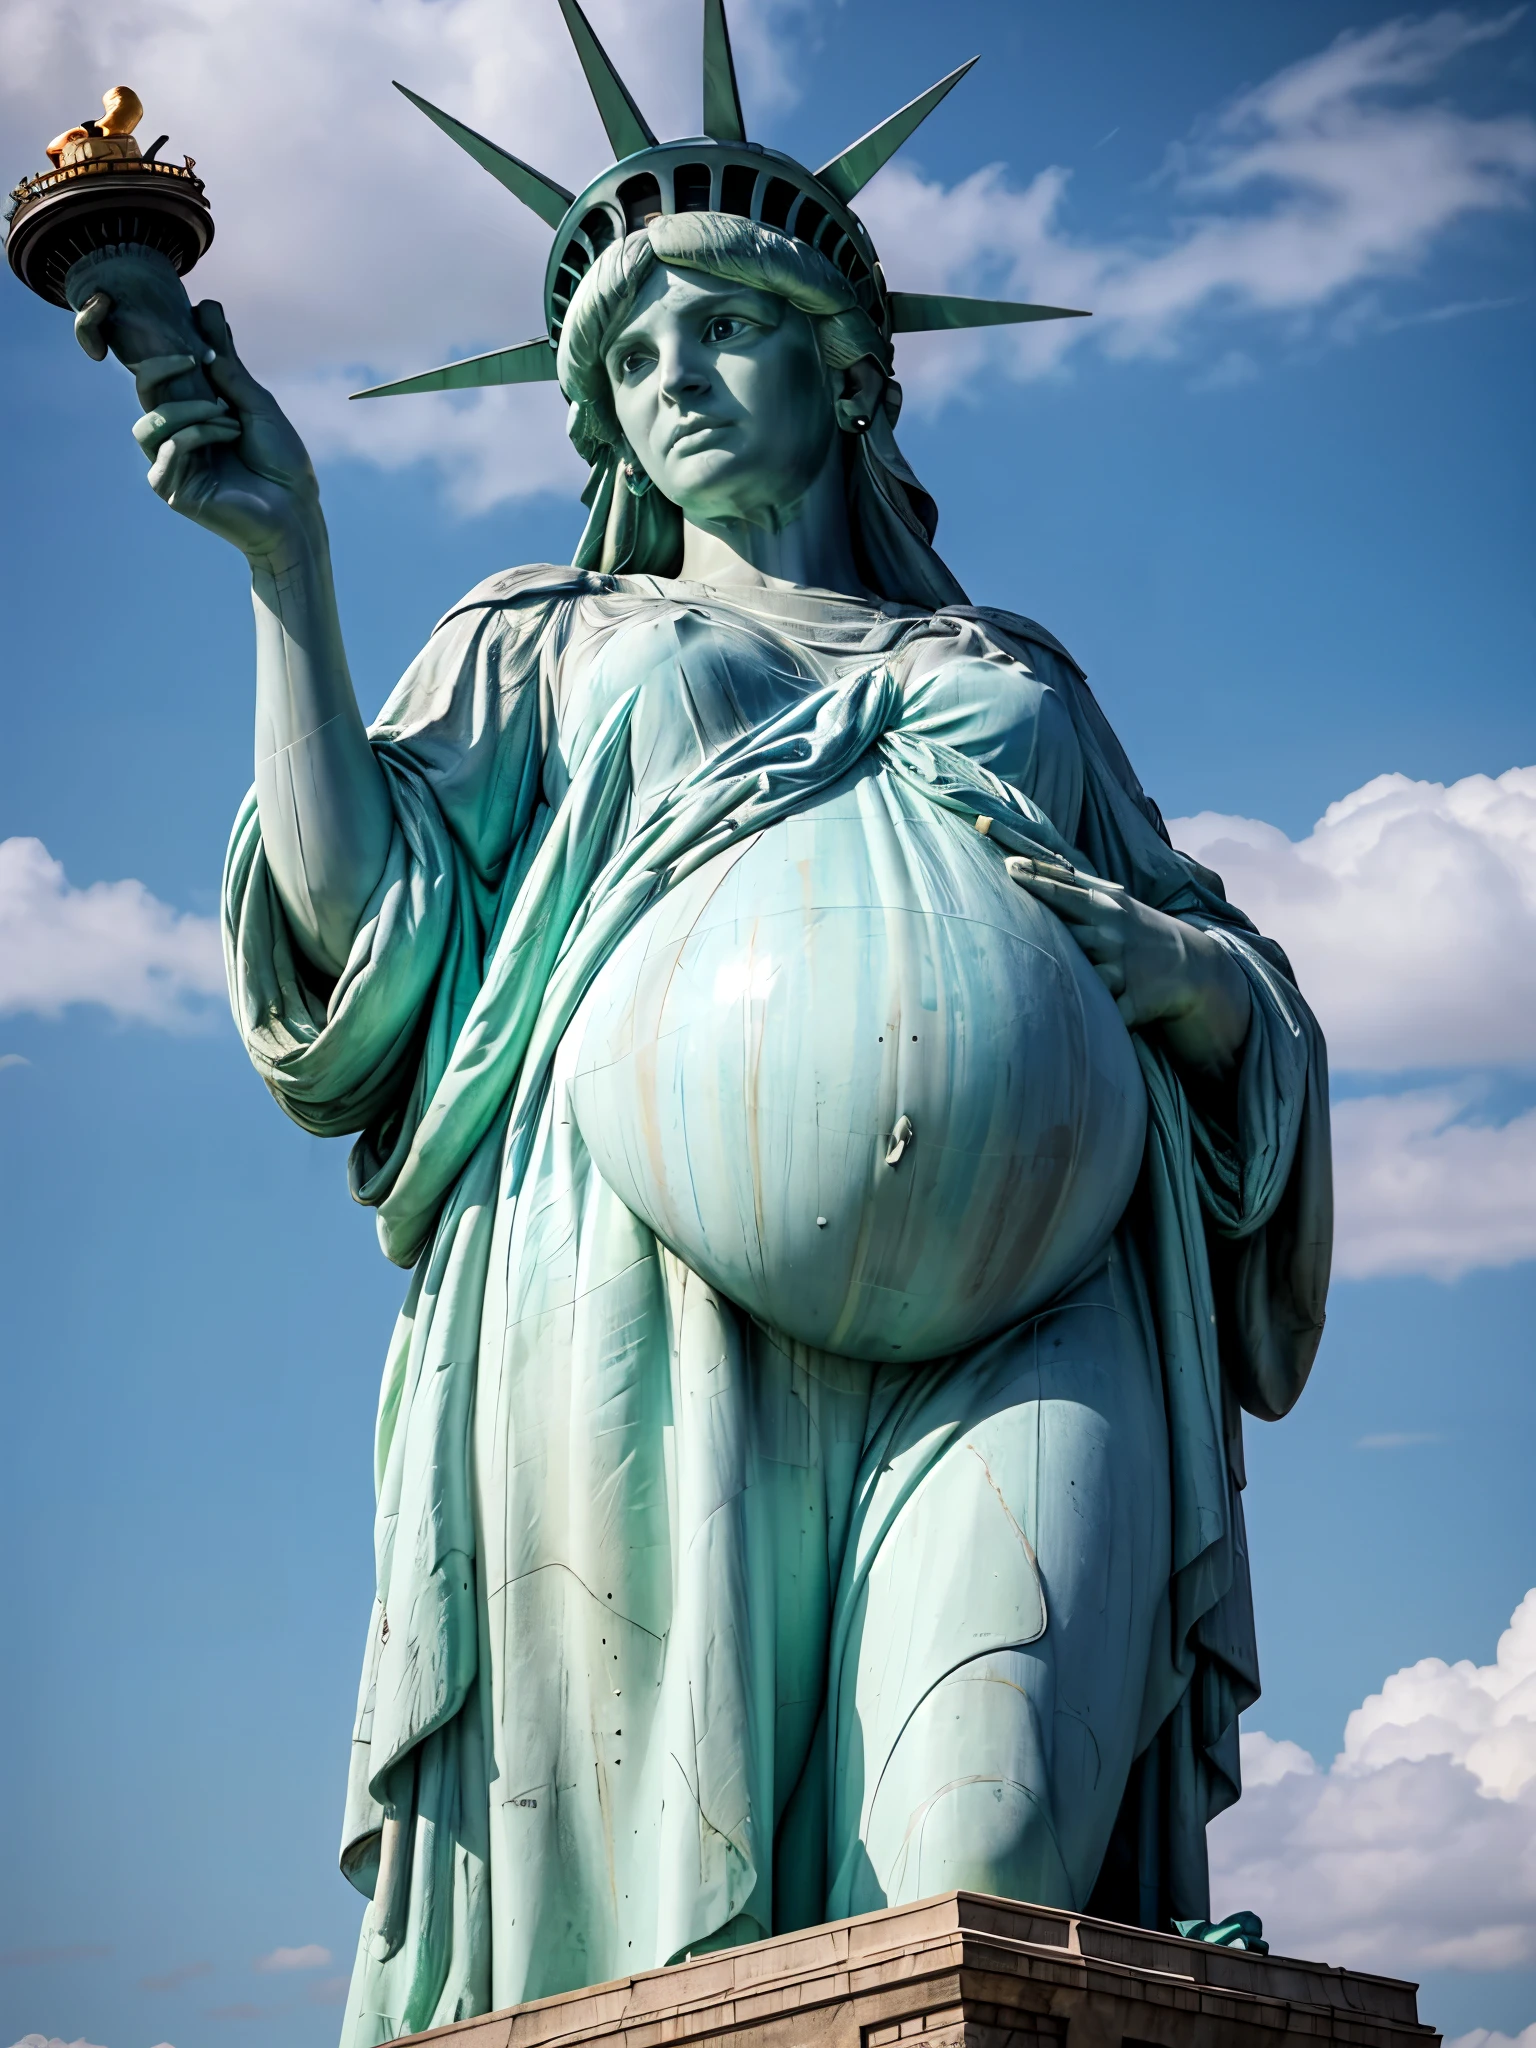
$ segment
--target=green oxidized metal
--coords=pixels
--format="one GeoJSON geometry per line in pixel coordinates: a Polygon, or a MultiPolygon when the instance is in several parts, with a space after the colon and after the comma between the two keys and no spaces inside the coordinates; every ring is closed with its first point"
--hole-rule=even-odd
{"type": "Polygon", "coordinates": [[[869,234],[850,206],[853,199],[977,61],[961,65],[813,172],[782,152],[747,141],[722,0],[705,0],[702,136],[660,143],[574,0],[559,1],[617,161],[576,194],[401,84],[397,89],[555,231],[543,290],[548,336],[354,393],[355,397],[394,396],[555,379],[555,352],[571,298],[602,249],[659,215],[712,211],[758,221],[814,247],[848,280],[862,309],[886,338],[898,333],[1084,316],[1073,309],[945,295],[907,294],[889,289],[869,234]]]}

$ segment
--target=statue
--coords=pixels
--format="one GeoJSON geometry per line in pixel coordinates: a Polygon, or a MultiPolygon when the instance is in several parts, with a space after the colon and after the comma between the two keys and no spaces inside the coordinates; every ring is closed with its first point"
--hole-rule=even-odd
{"type": "MultiPolygon", "coordinates": [[[[285,1111],[313,1133],[356,1133],[350,1184],[410,1280],[377,1410],[377,1588],[357,1713],[341,1864],[368,1899],[345,2028],[349,2048],[776,1932],[964,1886],[1156,1926],[1208,1927],[1204,1824],[1238,1794],[1237,1717],[1259,1688],[1243,1529],[1240,1410],[1277,1418],[1297,1399],[1320,1337],[1331,1234],[1325,1050],[1283,955],[1169,839],[1070,654],[1030,619],[973,606],[932,545],[937,513],[897,446],[893,333],[1063,313],[891,291],[851,201],[959,72],[815,172],[745,139],[721,1],[705,1],[705,137],[659,145],[575,4],[560,0],[618,160],[578,197],[420,99],[415,103],[554,228],[543,337],[361,396],[557,379],[590,477],[577,562],[492,576],[448,613],[369,729],[352,695],[313,470],[212,303],[146,342],[146,302],[188,255],[90,239],[55,283],[90,346],[132,361],[152,488],[250,558],[257,634],[257,774],[229,844],[223,915],[233,1010],[254,1064],[285,1111]]],[[[1242,1914],[1211,1935],[1258,1939],[1242,1914]]]]}

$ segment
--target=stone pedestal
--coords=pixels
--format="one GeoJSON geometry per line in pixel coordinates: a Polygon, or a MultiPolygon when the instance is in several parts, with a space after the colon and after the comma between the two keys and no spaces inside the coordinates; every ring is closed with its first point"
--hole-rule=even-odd
{"type": "Polygon", "coordinates": [[[729,2044],[731,2048],[1046,2048],[1299,2048],[1303,2042],[1349,2044],[1349,2048],[1439,2048],[1439,2036],[1418,2020],[1415,1985],[1286,1958],[1259,1956],[987,1896],[952,1894],[804,1931],[531,2003],[411,2038],[454,2048],[677,2048],[685,2044],[729,2044]]]}

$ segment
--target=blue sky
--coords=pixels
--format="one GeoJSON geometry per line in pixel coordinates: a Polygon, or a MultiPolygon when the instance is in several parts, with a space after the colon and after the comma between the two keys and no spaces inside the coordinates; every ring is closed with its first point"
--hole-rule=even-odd
{"type": "MultiPolygon", "coordinates": [[[[1222,1905],[1261,1904],[1279,1946],[1424,1978],[1424,2014],[1450,2034],[1536,2025],[1536,1606],[1494,1654],[1536,1572],[1531,1453],[1536,1412],[1536,773],[1533,703],[1533,18],[1515,9],[1416,15],[1372,4],[1000,0],[736,6],[737,52],[753,131],[814,164],[973,51],[984,61],[865,198],[891,282],[1093,305],[1092,323],[904,348],[902,445],[941,505],[940,545],[974,597],[1037,616],[1073,648],[1177,834],[1293,952],[1334,1048],[1342,1267],[1313,1384],[1283,1426],[1248,1429],[1249,1511],[1266,1696],[1246,1721],[1253,1790],[1213,1840],[1222,1905]]],[[[4,1373],[5,1854],[0,1859],[0,2043],[32,2035],[115,2048],[319,2048],[333,2039],[360,1903],[334,1870],[347,1734],[370,1589],[370,1423],[384,1341],[403,1286],[345,1192],[343,1151],[288,1127],[252,1075],[224,1014],[211,927],[224,840],[250,771],[250,628],[243,567],[145,490],[127,378],[76,351],[63,315],[2,289],[6,746],[0,756],[0,1360],[4,1373]]],[[[248,359],[287,399],[318,454],[357,689],[371,714],[444,607],[490,570],[571,553],[578,481],[553,392],[346,407],[346,389],[534,333],[544,233],[388,90],[397,75],[575,186],[607,160],[546,0],[188,0],[172,19],[142,0],[1,0],[0,146],[16,174],[121,76],[208,176],[220,237],[193,285],[224,299],[248,359]]],[[[662,133],[696,126],[694,0],[593,0],[592,14],[662,133]]]]}

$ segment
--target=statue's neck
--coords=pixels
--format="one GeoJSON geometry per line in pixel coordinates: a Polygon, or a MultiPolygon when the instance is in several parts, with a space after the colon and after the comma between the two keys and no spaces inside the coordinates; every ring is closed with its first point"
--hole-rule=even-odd
{"type": "Polygon", "coordinates": [[[681,579],[713,585],[821,589],[864,599],[872,596],[858,573],[849,525],[842,453],[838,436],[818,477],[801,501],[788,508],[772,508],[760,518],[696,521],[685,516],[681,579]]]}

